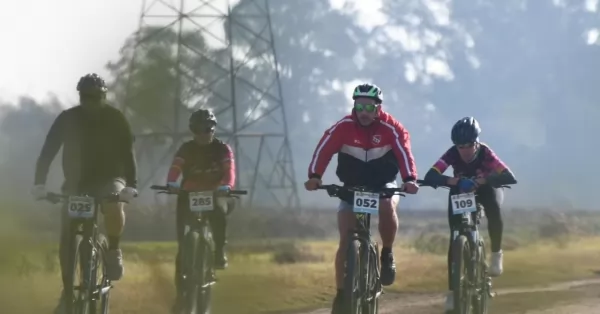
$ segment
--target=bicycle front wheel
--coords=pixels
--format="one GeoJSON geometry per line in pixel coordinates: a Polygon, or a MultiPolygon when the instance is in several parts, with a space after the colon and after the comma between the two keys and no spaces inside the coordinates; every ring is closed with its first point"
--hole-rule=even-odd
{"type": "MultiPolygon", "coordinates": [[[[198,276],[197,280],[199,289],[198,290],[197,304],[198,313],[205,314],[209,314],[211,309],[211,299],[212,285],[214,284],[213,261],[213,247],[211,241],[205,237],[201,237],[198,242],[198,248],[197,250],[198,254],[196,267],[198,276]]],[[[207,232],[203,232],[203,234],[207,234],[207,232]]]]}
{"type": "Polygon", "coordinates": [[[470,256],[471,258],[470,248],[467,237],[463,235],[459,235],[454,241],[452,245],[452,265],[453,269],[452,274],[452,282],[455,314],[471,314],[472,294],[472,290],[470,282],[470,256]]]}
{"type": "Polygon", "coordinates": [[[361,267],[359,251],[361,245],[358,240],[352,240],[347,248],[345,264],[344,291],[344,313],[353,314],[361,314],[361,296],[363,288],[361,284],[361,267]]]}
{"type": "Polygon", "coordinates": [[[379,263],[379,251],[376,241],[368,247],[368,252],[361,252],[361,256],[363,256],[363,269],[365,269],[366,284],[365,291],[369,294],[365,296],[365,301],[362,305],[362,314],[378,314],[378,305],[379,297],[382,291],[382,287],[380,282],[379,263]]]}
{"type": "Polygon", "coordinates": [[[68,278],[66,286],[64,288],[64,292],[65,312],[68,314],[72,314],[79,313],[79,305],[82,299],[80,286],[83,284],[83,273],[82,260],[80,257],[80,246],[82,239],[82,235],[76,235],[71,239],[68,260],[68,267],[66,270],[68,278]]]}
{"type": "Polygon", "coordinates": [[[184,241],[183,260],[183,270],[182,268],[184,289],[183,294],[184,305],[182,314],[194,314],[198,313],[198,291],[199,289],[197,279],[199,275],[197,272],[197,258],[199,254],[197,251],[200,234],[196,231],[189,231],[184,241]]]}
{"type": "Polygon", "coordinates": [[[100,309],[95,313],[105,314],[109,314],[109,299],[111,287],[111,283],[108,279],[106,273],[106,268],[105,257],[108,250],[108,242],[106,238],[103,234],[99,234],[97,242],[97,266],[96,270],[97,278],[97,283],[98,281],[96,292],[97,298],[95,299],[99,301],[100,309]]]}
{"type": "Polygon", "coordinates": [[[488,305],[490,297],[491,289],[491,278],[488,276],[487,271],[486,256],[485,247],[482,242],[479,248],[480,252],[475,275],[475,278],[477,278],[476,285],[478,293],[473,296],[473,307],[476,314],[488,314],[488,305]]]}

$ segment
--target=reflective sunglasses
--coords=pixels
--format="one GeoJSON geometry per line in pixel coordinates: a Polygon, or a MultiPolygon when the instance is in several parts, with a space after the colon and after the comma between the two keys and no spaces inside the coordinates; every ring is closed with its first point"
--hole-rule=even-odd
{"type": "Polygon", "coordinates": [[[354,109],[358,112],[366,111],[367,112],[375,112],[378,106],[379,105],[373,104],[363,104],[357,103],[355,104],[354,105],[354,109]]]}

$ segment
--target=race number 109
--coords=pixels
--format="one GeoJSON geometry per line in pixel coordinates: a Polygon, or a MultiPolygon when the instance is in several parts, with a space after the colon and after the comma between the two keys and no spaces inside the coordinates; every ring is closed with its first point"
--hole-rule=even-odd
{"type": "Polygon", "coordinates": [[[462,193],[464,194],[452,195],[451,198],[452,207],[454,214],[458,214],[466,212],[471,212],[476,211],[476,202],[474,193],[462,193]]]}

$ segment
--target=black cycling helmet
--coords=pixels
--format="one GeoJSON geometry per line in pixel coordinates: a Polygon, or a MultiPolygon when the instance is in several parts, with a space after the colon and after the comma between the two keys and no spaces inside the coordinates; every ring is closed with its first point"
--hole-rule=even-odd
{"type": "Polygon", "coordinates": [[[80,94],[99,95],[104,95],[107,91],[107,87],[105,81],[98,74],[94,73],[90,73],[80,78],[80,79],[77,85],[77,90],[80,94]]]}
{"type": "Polygon", "coordinates": [[[209,109],[199,109],[193,113],[190,117],[189,122],[189,126],[190,130],[194,133],[201,133],[210,132],[214,131],[216,124],[217,126],[217,121],[216,117],[213,112],[209,109]]]}
{"type": "Polygon", "coordinates": [[[359,97],[363,97],[375,99],[377,104],[381,104],[383,101],[383,97],[381,89],[376,85],[372,84],[365,83],[360,85],[356,86],[353,92],[352,99],[354,100],[359,97]]]}
{"type": "Polygon", "coordinates": [[[479,136],[481,132],[481,129],[477,120],[473,117],[464,117],[456,122],[453,127],[451,131],[451,138],[452,142],[456,145],[474,143],[479,141],[479,136]]]}

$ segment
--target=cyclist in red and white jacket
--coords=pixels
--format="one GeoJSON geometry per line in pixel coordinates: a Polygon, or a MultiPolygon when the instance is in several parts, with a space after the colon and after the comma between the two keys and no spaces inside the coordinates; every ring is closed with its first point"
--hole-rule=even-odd
{"type": "MultiPolygon", "coordinates": [[[[351,114],[340,120],[325,132],[313,154],[308,173],[309,180],[305,182],[305,188],[310,191],[315,190],[321,185],[321,179],[333,155],[338,153],[338,164],[336,173],[340,181],[347,186],[365,186],[374,188],[389,187],[397,187],[396,176],[400,174],[407,193],[414,194],[419,190],[416,182],[417,172],[410,144],[410,135],[403,125],[381,109],[383,96],[380,88],[372,84],[357,85],[353,93],[354,107],[351,114]]],[[[395,210],[398,204],[399,195],[381,200],[379,211],[379,231],[382,239],[381,264],[381,283],[386,286],[390,285],[394,282],[396,269],[392,252],[392,247],[398,227],[398,219],[395,210]]],[[[336,258],[336,282],[338,290],[333,305],[333,313],[338,313],[343,295],[344,257],[348,231],[355,226],[355,216],[352,212],[352,200],[341,197],[338,215],[338,225],[340,240],[336,258]]]]}

